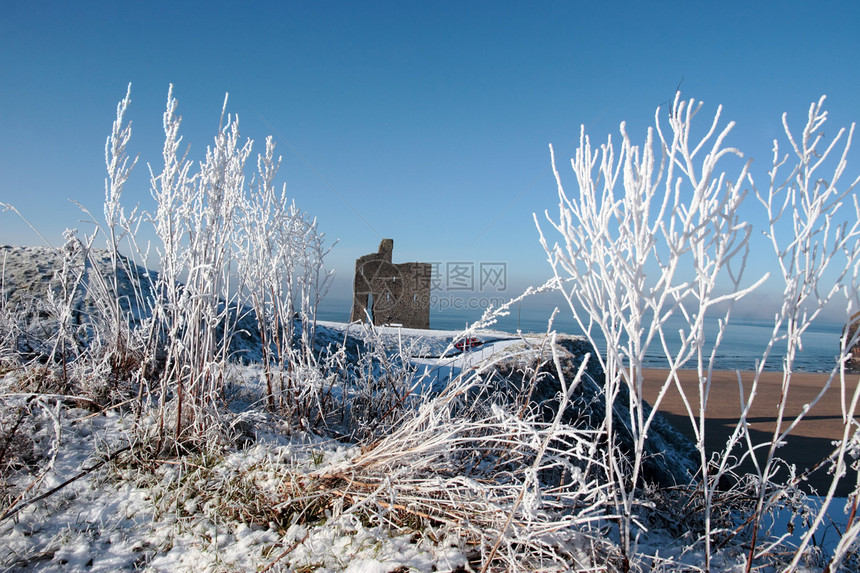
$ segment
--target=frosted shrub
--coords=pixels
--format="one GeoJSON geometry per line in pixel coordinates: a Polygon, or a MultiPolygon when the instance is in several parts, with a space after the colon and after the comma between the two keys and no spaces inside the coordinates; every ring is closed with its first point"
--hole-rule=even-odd
{"type": "MultiPolygon", "coordinates": [[[[756,193],[767,214],[769,225],[765,233],[772,246],[784,287],[782,304],[775,317],[771,342],[765,350],[754,379],[744,415],[755,398],[758,379],[773,345],[784,345],[782,393],[777,407],[777,422],[766,450],[764,463],[755,467],[762,484],[770,480],[777,457],[777,449],[805,415],[808,408],[792,419],[786,416],[785,407],[789,394],[794,361],[798,351],[802,349],[802,338],[827,304],[841,291],[846,299],[845,316],[852,317],[860,308],[860,210],[854,190],[860,178],[842,184],[855,125],[848,130],[840,129],[827,146],[822,148],[822,128],[827,118],[822,99],[810,106],[807,122],[799,138],[793,136],[785,113],[783,117],[784,132],[789,143],[789,155],[781,156],[778,142],[774,141],[772,167],[767,191],[756,193]]],[[[849,463],[857,458],[853,443],[857,429],[855,418],[860,389],[856,374],[852,377],[846,370],[850,349],[857,341],[857,333],[846,333],[828,381],[809,405],[813,406],[833,384],[837,384],[842,398],[843,436],[828,460],[832,467],[833,478],[822,507],[806,531],[791,565],[798,566],[819,525],[825,520],[827,508],[849,463]]],[[[855,522],[844,533],[828,567],[835,570],[860,532],[855,522]]],[[[784,495],[778,491],[770,496],[763,485],[757,495],[757,519],[772,505],[782,502],[784,495]]],[[[850,501],[855,511],[860,493],[860,484],[854,484],[850,501]]],[[[754,530],[750,562],[757,549],[754,530]]]]}
{"type": "MultiPolygon", "coordinates": [[[[706,138],[695,144],[689,141],[689,123],[693,111],[677,99],[671,114],[672,140],[667,142],[659,128],[657,132],[662,159],[656,164],[654,131],[650,128],[643,148],[633,145],[622,123],[620,157],[617,165],[612,138],[595,151],[583,129],[573,166],[580,194],[572,200],[564,191],[558,171],[560,220],[553,225],[565,241],[551,248],[541,236],[562,291],[581,328],[594,343],[593,328],[601,331],[607,342],[607,353],[599,357],[606,376],[605,398],[607,415],[604,424],[609,443],[606,462],[618,501],[618,511],[622,516],[621,535],[624,554],[630,551],[633,516],[645,439],[654,414],[643,410],[643,359],[649,346],[662,343],[673,371],[695,357],[699,369],[708,367],[701,352],[704,314],[713,303],[716,279],[727,269],[733,255],[746,253],[749,228],[737,222],[736,211],[743,197],[738,184],[725,181],[725,176],[715,172],[717,161],[736,150],[720,148],[731,126],[723,128],[699,167],[692,162],[717,127],[719,112],[706,138]],[[617,431],[611,413],[622,386],[626,388],[628,419],[622,422],[635,439],[634,466],[626,469],[613,455],[617,431]],[[665,343],[663,325],[668,317],[679,311],[689,322],[690,330],[682,335],[682,349],[673,357],[665,343]],[[694,267],[698,281],[689,281],[680,271],[685,267],[694,267]],[[650,278],[653,270],[658,269],[658,279],[650,278]]],[[[733,274],[735,290],[726,299],[736,301],[744,264],[733,274]]],[[[735,181],[744,182],[747,166],[742,166],[735,181]]],[[[707,468],[706,453],[702,449],[703,467],[707,468]]],[[[670,387],[671,376],[660,396],[670,387]]]]}
{"type": "Polygon", "coordinates": [[[361,346],[354,362],[345,365],[345,375],[343,380],[345,427],[351,438],[367,441],[372,441],[387,434],[400,423],[404,414],[413,414],[417,397],[412,393],[423,385],[426,375],[419,375],[410,358],[418,354],[415,339],[412,344],[405,343],[400,336],[386,336],[369,321],[359,326],[361,346]]]}
{"type": "Polygon", "coordinates": [[[61,362],[65,379],[72,378],[74,392],[89,400],[91,404],[104,406],[126,400],[132,389],[131,380],[140,382],[145,373],[149,339],[141,325],[151,311],[152,277],[118,251],[124,240],[138,253],[133,235],[141,222],[136,209],[127,215],[121,205],[122,190],[136,160],[130,161],[125,151],[131,135],[131,127],[124,120],[130,101],[130,90],[117,106],[117,114],[105,148],[106,177],[105,186],[104,221],[98,219],[83,206],[79,205],[89,219],[83,222],[93,225],[94,231],[80,236],[76,230],[67,230],[65,243],[59,254],[63,262],[47,295],[48,313],[56,317],[55,346],[48,360],[61,362]],[[97,238],[102,233],[107,239],[107,249],[95,248],[97,238]]]}
{"type": "MultiPolygon", "coordinates": [[[[365,441],[360,454],[345,463],[325,469],[319,482],[332,484],[333,494],[344,499],[340,514],[374,518],[404,531],[413,531],[417,522],[432,535],[436,526],[476,552],[484,570],[526,571],[584,569],[616,565],[616,551],[598,531],[604,520],[615,517],[606,511],[612,491],[602,478],[607,470],[595,455],[598,432],[569,423],[578,417],[572,398],[586,373],[587,355],[574,370],[562,366],[564,352],[552,337],[545,344],[521,349],[516,356],[498,355],[452,379],[439,393],[425,393],[409,401],[405,412],[383,432],[365,441]],[[552,415],[531,404],[528,384],[501,394],[497,370],[510,360],[534,365],[551,364],[555,380],[552,415]]],[[[385,384],[384,371],[379,381],[385,384]]]]}
{"type": "Polygon", "coordinates": [[[51,286],[47,291],[45,301],[45,309],[56,326],[50,340],[53,345],[48,361],[61,363],[64,385],[68,380],[67,363],[75,358],[86,337],[78,328],[81,321],[79,304],[81,297],[79,291],[81,279],[85,271],[81,245],[75,235],[75,231],[67,230],[65,234],[66,241],[62,250],[61,268],[56,271],[51,286]]]}
{"type": "MultiPolygon", "coordinates": [[[[764,514],[792,498],[795,484],[772,484],[776,449],[800,419],[784,423],[781,418],[790,383],[793,359],[804,332],[835,293],[844,288],[848,296],[848,316],[856,312],[858,252],[856,200],[851,214],[838,216],[853,223],[838,224],[837,214],[855,183],[838,190],[851,135],[829,181],[814,174],[837,144],[842,131],[825,150],[815,149],[822,137],[817,133],[826,117],[820,103],[813,105],[800,143],[796,143],[784,119],[785,129],[797,162],[788,175],[777,180],[777,172],[786,162],[775,145],[770,189],[758,197],[766,208],[770,227],[764,233],[771,239],[785,284],[784,303],[776,316],[772,340],[766,347],[733,435],[714,465],[704,445],[708,398],[714,361],[735,303],[766,280],[767,276],[744,280],[752,226],[741,218],[748,187],[754,187],[747,162],[730,161],[742,153],[724,144],[734,124],[720,125],[721,108],[702,138],[693,137],[692,120],[702,105],[676,98],[668,116],[668,132],[661,124],[659,110],[641,148],[632,143],[623,123],[619,150],[611,138],[595,150],[583,127],[573,165],[578,193],[567,194],[558,169],[559,219],[547,218],[562,240],[552,246],[540,235],[560,289],[583,332],[594,342],[598,331],[607,342],[606,353],[598,357],[606,375],[606,412],[623,396],[627,397],[624,431],[632,433],[636,446],[632,467],[626,466],[610,446],[604,455],[618,514],[622,552],[630,558],[636,528],[634,508],[642,496],[640,473],[646,438],[655,414],[643,407],[643,360],[650,347],[660,348],[670,371],[653,405],[656,412],[665,393],[674,385],[683,396],[699,450],[700,468],[697,478],[703,522],[702,542],[708,570],[713,550],[715,503],[730,499],[719,489],[723,479],[738,469],[739,461],[762,447],[752,442],[746,420],[763,367],[774,344],[787,344],[779,424],[769,444],[764,465],[758,467],[757,505],[754,510],[749,566],[772,550],[756,548],[756,525],[764,514]],[[676,379],[678,368],[694,366],[700,381],[696,392],[689,395],[676,379]],[[710,354],[705,352],[705,315],[721,316],[710,354]],[[683,318],[684,328],[673,332],[665,326],[670,316],[683,318]],[[846,269],[835,276],[824,274],[830,264],[846,269]],[[788,241],[778,237],[787,226],[788,241]]],[[[846,434],[834,458],[837,471],[830,497],[843,467],[858,394],[856,381],[850,387],[844,368],[848,340],[832,372],[842,386],[843,395],[854,394],[845,404],[846,434]]],[[[621,430],[609,413],[602,424],[611,444],[621,430]]],[[[807,544],[815,530],[813,526],[803,539],[807,544]]],[[[803,546],[796,552],[795,566],[803,553],[803,546]]],[[[856,529],[842,546],[856,538],[856,529]]]]}
{"type": "MultiPolygon", "coordinates": [[[[151,277],[118,251],[125,240],[135,253],[141,253],[134,241],[134,233],[142,220],[136,210],[126,215],[121,206],[122,191],[136,160],[130,160],[125,151],[131,136],[131,126],[124,120],[130,101],[130,86],[126,96],[118,103],[116,117],[105,147],[106,167],[104,217],[102,222],[80,204],[95,231],[79,236],[76,230],[66,231],[64,248],[56,250],[61,262],[46,296],[32,292],[37,302],[33,309],[26,309],[19,299],[15,309],[7,308],[7,316],[18,315],[14,350],[31,349],[34,358],[60,364],[64,381],[73,384],[71,390],[94,400],[93,404],[103,405],[124,399],[130,389],[126,383],[132,378],[140,378],[148,361],[146,345],[152,340],[140,332],[141,322],[150,312],[151,277]],[[46,357],[41,347],[45,341],[34,338],[35,331],[43,338],[45,328],[49,331],[52,345],[46,357]],[[99,249],[95,247],[99,233],[106,237],[107,249],[99,249]],[[44,320],[40,313],[48,313],[48,320],[44,320]],[[129,285],[119,283],[127,278],[129,285]],[[110,262],[104,265],[105,254],[110,262]]],[[[14,207],[3,204],[4,209],[20,215],[14,207]]]]}
{"type": "MultiPolygon", "coordinates": [[[[160,172],[150,167],[150,188],[157,207],[149,216],[124,215],[118,204],[123,185],[132,166],[124,156],[129,133],[121,124],[128,98],[121,103],[108,148],[105,218],[110,250],[115,250],[119,239],[125,239],[137,254],[148,254],[137,246],[135,234],[141,218],[152,223],[159,244],[160,272],[135,306],[153,318],[139,323],[149,347],[144,363],[149,370],[159,372],[158,383],[147,392],[159,402],[158,443],[204,443],[211,427],[218,427],[226,364],[240,352],[256,352],[233,342],[248,315],[255,317],[268,384],[267,397],[270,408],[286,397],[277,390],[301,384],[308,376],[293,376],[295,364],[313,365],[313,328],[317,304],[326,291],[331,275],[323,269],[323,259],[328,251],[316,224],[273,188],[278,166],[271,137],[267,140],[265,153],[258,157],[258,174],[249,189],[245,173],[253,142],[240,137],[238,118],[226,114],[226,97],[220,130],[197,167],[181,153],[180,119],[171,85],[163,118],[165,135],[160,172]],[[295,344],[295,319],[301,320],[301,344],[295,344]]],[[[115,265],[124,259],[115,256],[115,265]]]]}
{"type": "Polygon", "coordinates": [[[148,274],[141,275],[129,259],[120,255],[120,244],[125,238],[134,246],[134,234],[139,218],[135,209],[127,216],[121,203],[124,186],[138,159],[129,161],[126,150],[132,134],[130,124],[125,122],[125,115],[131,102],[129,85],[125,98],[117,104],[117,110],[111,133],[106,142],[105,151],[105,162],[107,173],[105,182],[104,223],[103,227],[92,218],[93,223],[107,236],[107,252],[110,262],[107,272],[100,272],[103,267],[91,264],[94,271],[87,287],[97,308],[96,319],[101,323],[94,333],[99,333],[101,346],[99,354],[114,373],[115,378],[133,362],[140,361],[145,348],[131,343],[134,335],[130,321],[142,318],[144,313],[148,314],[150,309],[143,293],[144,281],[151,280],[148,274]],[[123,275],[132,279],[130,292],[122,292],[120,281],[123,275]],[[137,316],[129,316],[133,309],[138,309],[137,316]],[[125,298],[134,297],[134,302],[125,298]]]}
{"type": "Polygon", "coordinates": [[[323,261],[330,249],[324,246],[324,235],[317,229],[317,224],[287,199],[284,189],[277,195],[273,183],[281,160],[274,157],[274,142],[270,136],[266,141],[266,151],[258,157],[258,175],[249,197],[243,201],[238,223],[241,234],[237,254],[238,270],[242,281],[243,297],[248,300],[255,316],[261,345],[260,349],[266,377],[268,407],[296,409],[293,366],[298,363],[314,368],[314,350],[316,310],[333,276],[333,271],[324,272],[323,261]]]}
{"type": "MultiPolygon", "coordinates": [[[[273,188],[278,166],[271,137],[257,162],[259,173],[249,187],[245,167],[251,155],[252,141],[240,137],[238,118],[226,114],[226,97],[218,133],[199,164],[191,161],[181,151],[180,119],[171,85],[163,118],[164,138],[161,167],[150,167],[150,191],[156,206],[149,212],[122,208],[123,189],[136,162],[127,155],[132,129],[126,120],[131,91],[118,103],[115,121],[105,146],[105,199],[102,218],[81,206],[94,230],[82,236],[68,231],[52,288],[36,310],[49,316],[37,324],[50,332],[43,359],[60,366],[64,383],[74,377],[76,393],[102,405],[129,401],[129,392],[136,392],[138,413],[151,404],[157,405],[155,426],[142,430],[148,449],[157,453],[210,443],[212,430],[222,427],[225,373],[230,360],[253,358],[261,352],[269,381],[267,396],[270,405],[307,413],[312,406],[321,409],[319,377],[315,341],[316,309],[333,276],[322,263],[330,248],[315,222],[273,188]],[[141,226],[151,224],[157,240],[153,249],[138,243],[141,226]],[[249,326],[256,319],[260,346],[248,348],[249,326]],[[142,266],[154,252],[160,264],[158,273],[147,272],[142,266]],[[106,243],[104,250],[95,247],[100,235],[106,243]]],[[[3,301],[0,337],[9,344],[19,344],[18,314],[3,301]]]]}

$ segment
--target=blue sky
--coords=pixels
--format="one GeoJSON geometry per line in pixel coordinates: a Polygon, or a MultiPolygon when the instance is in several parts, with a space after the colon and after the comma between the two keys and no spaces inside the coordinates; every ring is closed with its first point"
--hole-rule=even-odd
{"type": "MultiPolygon", "coordinates": [[[[832,127],[860,119],[860,5],[855,2],[269,2],[56,2],[4,1],[0,30],[0,199],[13,204],[56,245],[67,226],[86,230],[72,198],[99,212],[104,190],[104,145],[118,101],[132,82],[133,150],[141,159],[126,189],[126,204],[151,207],[146,162],[157,168],[160,156],[162,114],[169,84],[173,82],[191,158],[199,159],[215,134],[225,91],[230,93],[228,110],[239,115],[242,131],[261,151],[266,134],[274,135],[284,159],[280,177],[299,207],[313,215],[329,238],[340,240],[328,260],[338,273],[335,293],[349,293],[354,258],[375,250],[382,236],[395,238],[395,260],[506,262],[510,290],[541,282],[550,273],[531,216],[558,205],[547,145],[552,143],[559,155],[570,156],[582,123],[595,140],[602,140],[625,119],[635,140],[642,140],[658,106],[671,99],[680,81],[683,95],[705,101],[705,116],[722,103],[725,117],[739,123],[730,142],[755,159],[754,174],[763,179],[770,160],[771,139],[780,136],[780,115],[785,110],[800,129],[810,102],[827,93],[832,127]]],[[[39,244],[39,237],[8,213],[0,215],[0,243],[39,244]]],[[[856,152],[849,174],[860,171],[856,152]]]]}

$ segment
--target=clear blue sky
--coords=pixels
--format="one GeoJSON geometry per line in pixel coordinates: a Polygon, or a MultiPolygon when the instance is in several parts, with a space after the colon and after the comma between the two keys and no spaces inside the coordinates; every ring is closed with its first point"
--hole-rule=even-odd
{"type": "MultiPolygon", "coordinates": [[[[375,250],[381,237],[395,238],[395,261],[504,261],[512,289],[541,282],[549,271],[530,215],[557,206],[547,144],[554,144],[558,154],[571,154],[581,123],[599,141],[626,119],[635,140],[641,140],[657,106],[671,99],[680,80],[683,96],[704,100],[708,114],[719,104],[738,125],[731,142],[756,160],[755,172],[761,180],[770,160],[771,139],[780,135],[780,114],[786,110],[800,128],[810,102],[827,93],[833,127],[860,119],[860,5],[856,2],[478,2],[326,2],[54,2],[6,0],[0,10],[0,201],[12,203],[56,245],[65,227],[85,229],[72,198],[99,212],[104,188],[103,149],[117,102],[132,82],[133,151],[141,160],[126,190],[127,203],[151,207],[146,162],[159,167],[162,117],[168,86],[173,82],[192,158],[199,159],[215,134],[225,92],[230,92],[229,111],[239,115],[243,133],[261,150],[266,135],[274,134],[285,162],[279,175],[300,208],[317,217],[328,238],[340,240],[329,261],[338,270],[338,292],[349,292],[354,258],[375,250]]],[[[39,238],[10,214],[0,215],[0,243],[39,244],[39,238]]]]}

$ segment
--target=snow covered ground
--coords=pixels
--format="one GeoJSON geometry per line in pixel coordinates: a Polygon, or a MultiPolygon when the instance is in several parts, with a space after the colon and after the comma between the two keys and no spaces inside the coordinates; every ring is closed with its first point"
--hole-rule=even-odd
{"type": "MultiPolygon", "coordinates": [[[[9,371],[0,381],[0,389],[10,411],[20,408],[32,412],[27,435],[30,466],[24,458],[13,478],[23,487],[33,484],[14,507],[21,509],[0,521],[0,564],[5,570],[72,571],[120,571],[124,570],[185,571],[263,570],[380,572],[469,570],[468,550],[455,539],[434,539],[431,533],[393,536],[384,528],[365,524],[352,513],[314,527],[281,521],[258,522],[272,509],[253,510],[247,498],[252,495],[273,506],[284,500],[286,484],[300,475],[308,479],[359,454],[357,447],[292,429],[261,408],[264,390],[257,365],[236,366],[236,397],[231,423],[242,426],[250,438],[213,460],[204,454],[186,461],[166,460],[154,467],[142,468],[125,460],[134,414],[119,407],[96,414],[61,396],[36,396],[22,391],[21,371],[9,371]],[[103,462],[116,451],[110,463],[103,462]]],[[[421,350],[415,362],[431,387],[499,352],[527,340],[501,332],[480,332],[477,338],[485,343],[464,353],[453,347],[457,332],[381,328],[380,335],[421,350]]],[[[322,323],[332,340],[356,325],[322,323]]]]}
{"type": "MultiPolygon", "coordinates": [[[[378,527],[367,527],[351,515],[316,528],[272,523],[245,523],[241,518],[227,519],[221,504],[240,503],[218,488],[228,481],[241,479],[278,500],[285,473],[311,473],[356,454],[353,447],[305,433],[288,435],[281,421],[255,408],[235,412],[234,422],[245,422],[254,439],[216,460],[196,459],[188,465],[167,461],[149,474],[139,469],[123,471],[122,455],[33,504],[0,522],[0,565],[9,570],[69,571],[73,570],[106,571],[134,570],[179,571],[256,570],[272,564],[272,570],[357,571],[393,571],[401,567],[416,571],[451,570],[467,565],[464,551],[442,543],[416,542],[409,536],[392,538],[378,527]],[[186,480],[210,480],[186,488],[186,480]],[[199,473],[188,475],[189,466],[199,473]]],[[[50,468],[24,498],[29,499],[49,491],[89,469],[128,443],[131,416],[117,408],[97,415],[46,396],[27,403],[29,395],[12,396],[20,382],[14,372],[2,378],[2,395],[35,412],[31,437],[34,457],[43,463],[55,456],[50,468]]],[[[255,366],[239,367],[237,372],[245,396],[263,396],[255,366]]],[[[428,349],[444,349],[450,333],[440,333],[427,340],[428,349]]],[[[448,368],[458,368],[470,361],[467,356],[445,359],[448,368]]],[[[17,477],[27,483],[40,468],[22,468],[17,477]]]]}
{"type": "MultiPolygon", "coordinates": [[[[297,516],[278,516],[276,507],[289,497],[291,484],[313,480],[361,454],[356,446],[288,428],[282,420],[260,409],[264,390],[257,366],[237,366],[236,380],[242,382],[242,399],[234,401],[231,423],[243,426],[248,439],[217,456],[193,455],[182,461],[166,459],[147,468],[132,463],[120,452],[107,464],[106,458],[129,443],[134,416],[120,407],[96,414],[60,397],[20,394],[20,373],[9,371],[1,381],[3,397],[14,407],[26,408],[33,413],[26,436],[30,440],[28,456],[39,463],[31,468],[23,463],[16,476],[23,485],[41,476],[23,496],[24,501],[57,490],[20,510],[0,521],[0,566],[6,571],[295,571],[384,573],[476,570],[479,565],[469,562],[470,548],[440,530],[438,538],[431,529],[398,535],[381,526],[366,523],[354,512],[327,519],[332,509],[323,509],[323,517],[315,525],[301,524],[297,516]]],[[[451,346],[459,333],[383,328],[380,334],[423,351],[416,362],[438,382],[516,344],[538,343],[539,338],[522,338],[499,332],[481,332],[477,338],[486,342],[471,351],[459,352],[451,346]]],[[[640,537],[640,549],[654,556],[654,570],[695,569],[702,555],[657,529],[640,537]]],[[[739,571],[738,554],[732,550],[714,562],[714,570],[739,571]]],[[[321,325],[335,338],[353,326],[326,322],[321,325]]],[[[782,517],[773,532],[786,531],[790,517],[782,517]]]]}
{"type": "MultiPolygon", "coordinates": [[[[21,484],[36,483],[23,497],[28,500],[58,489],[37,502],[26,505],[0,523],[0,563],[7,570],[67,571],[114,571],[144,569],[155,571],[285,570],[374,572],[469,570],[467,550],[451,540],[411,535],[391,536],[384,528],[365,525],[355,515],[347,515],[316,527],[270,522],[260,524],[250,510],[224,511],[232,504],[241,504],[243,495],[269,496],[265,501],[276,504],[284,496],[285,475],[315,475],[358,454],[357,447],[290,430],[277,418],[259,409],[264,391],[257,366],[237,366],[236,376],[241,382],[242,408],[234,412],[234,423],[243,423],[254,438],[217,459],[193,458],[187,464],[169,460],[148,472],[138,467],[124,470],[123,453],[116,455],[112,463],[100,464],[129,442],[133,415],[118,408],[95,414],[54,396],[37,397],[17,391],[22,383],[17,372],[8,373],[1,381],[3,398],[14,401],[9,406],[32,410],[32,458],[38,461],[38,467],[22,467],[16,474],[21,484]]],[[[480,347],[462,352],[452,347],[457,332],[381,328],[380,335],[420,348],[424,357],[436,352],[441,358],[421,357],[415,360],[431,386],[509,347],[529,340],[497,332],[479,332],[480,347]]],[[[334,338],[354,325],[323,323],[334,338]]]]}

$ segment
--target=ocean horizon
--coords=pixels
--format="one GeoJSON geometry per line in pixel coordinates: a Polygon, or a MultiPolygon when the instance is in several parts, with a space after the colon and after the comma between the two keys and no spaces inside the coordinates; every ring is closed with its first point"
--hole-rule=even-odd
{"type": "MultiPolygon", "coordinates": [[[[773,332],[774,324],[772,319],[739,317],[731,319],[716,355],[714,368],[720,370],[754,370],[761,359],[773,332]]],[[[796,355],[793,370],[807,372],[828,372],[835,366],[844,324],[826,320],[817,320],[802,337],[802,349],[796,355]]],[[[524,303],[513,306],[509,315],[498,318],[497,322],[486,329],[513,333],[546,333],[554,305],[540,301],[536,303],[524,303]]],[[[447,308],[443,310],[431,307],[430,326],[432,330],[463,330],[480,318],[483,312],[482,308],[447,308]]],[[[319,307],[318,320],[349,322],[351,300],[337,298],[324,303],[319,307]]],[[[561,307],[553,323],[553,331],[571,335],[584,335],[568,307],[561,307]]],[[[664,368],[668,365],[657,340],[648,349],[644,363],[647,368],[664,368]]],[[[784,340],[781,345],[775,344],[765,364],[765,371],[781,371],[785,352],[784,340]]],[[[717,317],[706,317],[705,350],[710,354],[718,331],[717,317]]],[[[676,317],[671,317],[666,331],[676,332],[685,324],[676,317]]],[[[595,344],[600,352],[605,352],[605,341],[599,332],[595,336],[595,344]]],[[[678,337],[667,340],[674,352],[679,346],[678,337]]],[[[685,369],[695,369],[695,362],[690,361],[684,365],[685,369]]]]}

